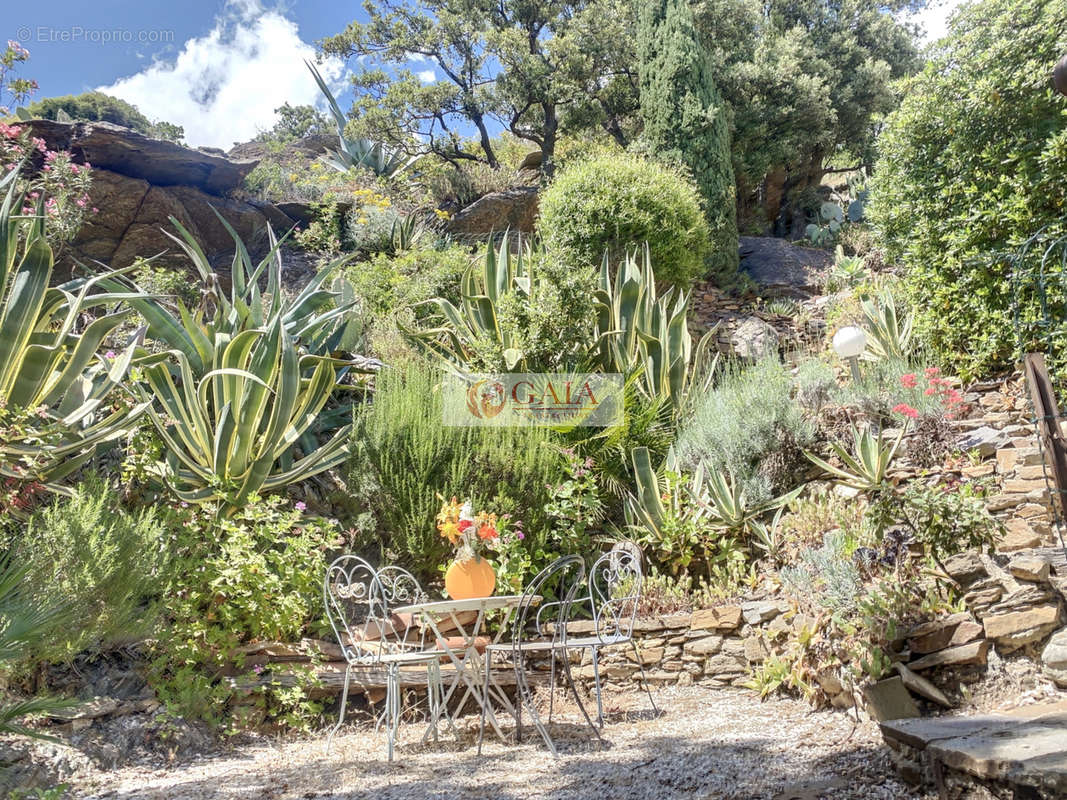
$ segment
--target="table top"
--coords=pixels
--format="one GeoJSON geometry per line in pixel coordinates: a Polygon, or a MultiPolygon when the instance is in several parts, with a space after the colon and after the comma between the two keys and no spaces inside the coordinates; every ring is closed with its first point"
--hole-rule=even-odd
{"type": "MultiPolygon", "coordinates": [[[[394,608],[392,613],[415,613],[446,614],[465,611],[489,610],[516,607],[522,599],[522,595],[494,595],[489,597],[458,600],[449,600],[431,601],[407,605],[394,608]]],[[[542,599],[536,595],[532,602],[537,603],[542,599]]]]}

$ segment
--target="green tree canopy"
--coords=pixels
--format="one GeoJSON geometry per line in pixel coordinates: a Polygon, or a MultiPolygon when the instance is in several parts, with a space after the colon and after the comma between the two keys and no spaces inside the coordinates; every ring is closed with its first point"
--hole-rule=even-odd
{"type": "Polygon", "coordinates": [[[783,206],[796,206],[807,188],[819,183],[829,165],[848,166],[872,163],[873,143],[879,120],[897,105],[892,81],[918,70],[920,64],[913,27],[898,20],[893,13],[925,4],[924,0],[699,0],[694,6],[695,20],[710,56],[712,74],[733,116],[732,144],[739,199],[743,207],[754,202],[758,194],[769,222],[774,220],[783,206]]]}
{"type": "MultiPolygon", "coordinates": [[[[943,359],[969,377],[1013,365],[1016,334],[1009,323],[1012,309],[1011,258],[1024,240],[1044,228],[1050,237],[1067,234],[1067,100],[1051,89],[1053,65],[1067,50],[1067,5],[1061,0],[981,0],[961,8],[924,71],[908,81],[902,105],[888,119],[881,138],[872,191],[871,217],[887,242],[889,255],[904,264],[906,282],[916,302],[919,332],[943,359]]],[[[1067,310],[1058,273],[1048,277],[1048,310],[1062,329],[1067,310]]],[[[1023,296],[1019,314],[1024,324],[1036,324],[1043,314],[1039,298],[1023,296]]],[[[1058,372],[1067,373],[1062,352],[1053,354],[1058,372]]],[[[1031,253],[1038,260],[1044,249],[1038,246],[1031,253]]]]}
{"type": "Polygon", "coordinates": [[[153,122],[140,112],[134,105],[115,97],[96,91],[79,94],[46,98],[29,105],[26,109],[34,118],[57,119],[61,111],[72,119],[82,121],[103,121],[126,127],[152,137],[180,142],[185,134],[182,127],[165,121],[153,122]]]}
{"type": "Polygon", "coordinates": [[[352,22],[345,31],[320,43],[324,53],[370,60],[370,64],[354,77],[357,98],[352,112],[357,133],[409,152],[431,152],[455,164],[462,160],[484,161],[494,167],[500,164],[492,143],[492,130],[501,127],[541,148],[543,171],[551,175],[557,139],[564,131],[599,127],[624,140],[624,117],[635,111],[636,77],[632,31],[632,13],[626,0],[502,0],[493,4],[475,0],[384,0],[366,3],[368,23],[352,22]],[[435,80],[424,80],[411,67],[434,70],[435,80]],[[475,147],[464,144],[470,129],[475,129],[475,147]]]}
{"type": "Polygon", "coordinates": [[[278,120],[272,128],[259,134],[255,137],[257,141],[276,141],[284,143],[312,135],[329,134],[333,132],[333,127],[329,119],[321,112],[311,105],[303,105],[293,106],[287,102],[274,110],[278,115],[278,120]]]}
{"type": "Polygon", "coordinates": [[[644,124],[643,138],[658,156],[682,164],[688,168],[702,196],[704,213],[709,224],[712,247],[709,266],[714,274],[722,279],[732,278],[738,267],[738,241],[734,177],[731,155],[728,112],[718,92],[711,71],[711,63],[697,36],[689,0],[648,0],[640,5],[638,34],[641,114],[644,124]]]}

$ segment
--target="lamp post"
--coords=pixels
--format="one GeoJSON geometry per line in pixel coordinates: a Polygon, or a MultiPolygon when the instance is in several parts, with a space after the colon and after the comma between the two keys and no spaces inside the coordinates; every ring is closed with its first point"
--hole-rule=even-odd
{"type": "Polygon", "coordinates": [[[832,340],[832,346],[837,355],[849,362],[853,382],[858,383],[861,379],[858,362],[858,358],[865,350],[867,339],[866,334],[860,327],[848,326],[838,330],[832,340]]]}

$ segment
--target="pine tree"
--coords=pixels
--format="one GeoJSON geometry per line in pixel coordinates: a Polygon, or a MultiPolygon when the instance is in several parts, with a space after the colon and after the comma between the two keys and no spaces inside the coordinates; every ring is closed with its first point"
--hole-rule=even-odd
{"type": "Polygon", "coordinates": [[[728,113],[711,74],[710,61],[695,30],[690,0],[640,0],[638,34],[640,105],[644,126],[643,137],[658,157],[683,164],[690,170],[703,197],[713,245],[709,266],[710,273],[721,282],[730,280],[736,273],[738,265],[738,235],[736,221],[736,194],[731,156],[728,113]]]}

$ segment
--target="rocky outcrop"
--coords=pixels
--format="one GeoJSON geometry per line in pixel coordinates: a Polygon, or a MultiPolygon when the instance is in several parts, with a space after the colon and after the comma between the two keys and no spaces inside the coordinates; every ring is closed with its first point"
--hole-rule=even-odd
{"type": "Polygon", "coordinates": [[[39,119],[29,123],[35,136],[43,138],[51,149],[68,149],[78,163],[91,163],[94,171],[89,204],[98,210],[88,217],[63,259],[68,270],[76,262],[97,261],[115,268],[127,266],[140,257],[160,256],[157,262],[177,266],[185,264],[185,257],[164,231],[176,232],[168,219],[174,217],[194,235],[213,264],[225,266],[232,259],[233,242],[219,216],[235,229],[253,253],[263,253],[268,242],[267,225],[281,235],[299,222],[276,205],[238,199],[233,194],[258,162],[253,159],[233,160],[220,152],[185,147],[106,123],[64,123],[39,119]]]}
{"type": "Polygon", "coordinates": [[[485,195],[455,214],[448,224],[449,233],[479,237],[508,230],[529,233],[533,231],[538,211],[538,189],[532,187],[518,187],[485,195]]]}
{"type": "Polygon", "coordinates": [[[819,288],[825,281],[825,273],[833,261],[833,255],[825,250],[796,245],[785,239],[770,237],[742,237],[740,239],[740,269],[755,281],[766,293],[805,298],[818,292],[819,288]]]}
{"type": "Polygon", "coordinates": [[[29,123],[35,136],[43,138],[51,150],[70,150],[79,162],[90,162],[94,167],[129,177],[140,179],[157,186],[189,186],[213,195],[224,195],[240,186],[247,175],[257,164],[258,160],[232,160],[223,155],[200,149],[189,148],[172,142],[152,138],[123,127],[103,122],[66,123],[49,120],[36,120],[29,123]]]}

